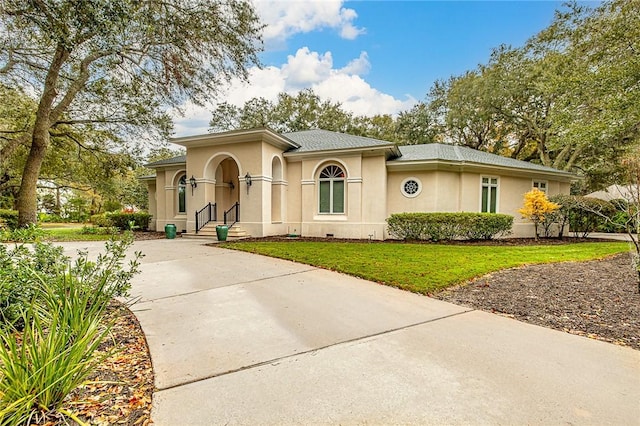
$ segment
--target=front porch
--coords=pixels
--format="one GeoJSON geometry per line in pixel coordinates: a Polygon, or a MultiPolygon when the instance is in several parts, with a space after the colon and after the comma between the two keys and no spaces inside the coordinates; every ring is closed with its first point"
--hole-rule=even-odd
{"type": "Polygon", "coordinates": [[[221,212],[221,220],[219,220],[217,204],[210,202],[195,213],[195,226],[194,231],[183,233],[184,237],[217,237],[216,226],[224,225],[228,227],[228,238],[240,238],[249,236],[245,230],[240,226],[240,205],[237,201],[231,208],[221,212]]]}

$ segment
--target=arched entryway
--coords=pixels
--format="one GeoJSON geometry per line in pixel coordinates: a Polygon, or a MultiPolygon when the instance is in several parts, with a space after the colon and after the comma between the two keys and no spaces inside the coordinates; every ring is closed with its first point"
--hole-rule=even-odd
{"type": "Polygon", "coordinates": [[[239,166],[233,158],[228,157],[221,161],[216,168],[215,175],[215,201],[218,206],[218,211],[221,212],[226,211],[239,201],[239,166]]]}
{"type": "Polygon", "coordinates": [[[240,193],[239,177],[241,168],[237,159],[232,154],[220,153],[211,158],[207,163],[205,167],[204,174],[206,185],[205,197],[202,203],[202,209],[207,209],[206,214],[201,214],[202,217],[198,217],[199,211],[196,212],[196,230],[206,224],[208,220],[219,222],[223,222],[225,217],[225,212],[228,212],[228,219],[231,223],[235,223],[239,218],[238,213],[239,209],[240,193]]]}

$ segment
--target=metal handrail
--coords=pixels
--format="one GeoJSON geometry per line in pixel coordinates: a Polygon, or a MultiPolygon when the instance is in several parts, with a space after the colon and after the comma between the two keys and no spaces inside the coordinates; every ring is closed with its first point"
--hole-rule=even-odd
{"type": "Polygon", "coordinates": [[[195,219],[196,233],[204,227],[208,223],[212,221],[217,221],[217,207],[216,203],[209,202],[206,206],[195,213],[195,219]]]}
{"type": "Polygon", "coordinates": [[[237,201],[230,209],[224,212],[224,224],[231,228],[234,224],[240,220],[240,211],[239,204],[237,201]],[[229,222],[233,222],[231,223],[229,225],[229,222]]]}

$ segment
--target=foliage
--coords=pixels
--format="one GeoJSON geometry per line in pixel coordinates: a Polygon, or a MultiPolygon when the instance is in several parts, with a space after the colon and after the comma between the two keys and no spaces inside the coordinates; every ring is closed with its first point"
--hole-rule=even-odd
{"type": "Polygon", "coordinates": [[[315,129],[321,129],[368,137],[405,144],[427,143],[435,141],[434,123],[427,121],[423,104],[419,104],[409,112],[402,112],[397,119],[388,114],[369,116],[356,116],[344,110],[340,104],[322,99],[311,89],[305,89],[294,96],[287,93],[280,93],[276,101],[272,102],[264,98],[251,98],[241,108],[225,102],[218,105],[210,122],[211,130],[222,131],[260,127],[268,127],[276,131],[284,133],[315,129]]]}
{"type": "Polygon", "coordinates": [[[17,228],[18,222],[18,211],[12,210],[0,209],[0,230],[4,227],[8,227],[9,229],[13,229],[17,228]]]}
{"type": "Polygon", "coordinates": [[[143,212],[133,213],[124,213],[116,212],[114,213],[107,213],[106,218],[116,227],[122,230],[140,229],[144,231],[147,231],[152,216],[148,213],[143,212]]]}
{"type": "Polygon", "coordinates": [[[125,269],[124,263],[127,250],[134,238],[130,235],[122,241],[106,242],[105,254],[100,254],[95,261],[90,261],[86,252],[80,252],[76,261],[70,266],[61,248],[46,244],[36,244],[33,252],[21,245],[11,251],[0,245],[2,300],[4,328],[0,350],[0,421],[4,424],[21,424],[37,413],[45,413],[59,408],[64,398],[84,380],[101,358],[92,356],[108,333],[110,325],[103,322],[103,313],[113,297],[127,295],[132,277],[138,270],[140,253],[136,253],[125,269]]]}
{"type": "Polygon", "coordinates": [[[625,199],[615,199],[610,201],[610,202],[614,209],[613,214],[607,217],[605,221],[600,226],[598,230],[602,232],[617,233],[621,232],[626,233],[633,233],[637,232],[638,205],[625,199]]]}
{"type": "Polygon", "coordinates": [[[34,224],[31,224],[27,226],[20,228],[16,228],[12,230],[0,230],[0,242],[7,242],[28,243],[40,241],[45,234],[43,230],[39,226],[34,224]]]}
{"type": "Polygon", "coordinates": [[[61,223],[65,222],[65,218],[64,220],[60,215],[54,214],[43,213],[39,213],[38,218],[38,222],[41,223],[61,223]]]}
{"type": "Polygon", "coordinates": [[[560,205],[550,201],[549,200],[544,192],[536,188],[524,194],[524,207],[518,210],[518,211],[523,217],[533,222],[534,226],[536,241],[538,238],[538,228],[541,223],[544,222],[546,216],[556,211],[560,208],[560,205]]]}
{"type": "Polygon", "coordinates": [[[36,283],[33,279],[33,274],[41,274],[49,276],[56,276],[64,270],[69,259],[63,255],[63,248],[54,246],[49,243],[36,243],[31,251],[26,245],[18,245],[12,250],[4,245],[0,245],[0,323],[7,325],[14,325],[22,320],[22,313],[26,311],[36,294],[36,283]]]}
{"type": "Polygon", "coordinates": [[[110,218],[108,218],[106,213],[102,213],[100,214],[92,215],[90,218],[90,223],[91,223],[96,226],[101,227],[109,227],[114,226],[114,221],[110,218]]]}
{"type": "Polygon", "coordinates": [[[238,242],[221,244],[221,247],[241,250],[299,262],[345,273],[387,285],[423,294],[429,294],[491,272],[527,264],[591,260],[627,251],[627,244],[622,242],[608,243],[587,243],[552,245],[528,245],[524,246],[498,245],[463,245],[392,243],[375,243],[347,242],[343,243],[294,241],[280,242],[238,242]]]}
{"type": "Polygon", "coordinates": [[[457,76],[434,83],[425,100],[412,110],[400,114],[405,132],[407,123],[414,140],[448,142],[582,174],[587,178],[579,183],[585,193],[616,180],[624,173],[621,160],[627,148],[640,143],[640,93],[637,89],[640,64],[637,60],[637,53],[640,49],[640,13],[636,3],[623,0],[607,0],[592,8],[571,1],[557,12],[553,22],[521,47],[498,46],[486,63],[457,76]],[[434,133],[427,137],[419,136],[420,124],[434,133]]]}
{"type": "Polygon", "coordinates": [[[550,197],[550,201],[558,205],[559,208],[547,216],[541,221],[542,225],[545,230],[545,236],[552,236],[552,229],[555,225],[558,237],[562,238],[565,227],[569,224],[569,230],[573,232],[575,237],[586,237],[591,233],[602,229],[605,224],[615,212],[614,205],[606,201],[594,198],[574,195],[559,194],[550,197]]]}
{"type": "Polygon", "coordinates": [[[543,223],[543,227],[545,230],[545,237],[551,237],[553,225],[555,225],[557,229],[557,234],[558,238],[562,238],[566,226],[569,225],[569,220],[571,213],[577,206],[577,199],[575,195],[561,194],[556,194],[549,197],[549,200],[559,205],[558,209],[545,217],[543,223]]]}
{"type": "Polygon", "coordinates": [[[0,82],[7,86],[27,87],[38,106],[34,116],[22,133],[11,139],[7,146],[17,147],[26,144],[28,153],[25,160],[17,203],[20,225],[36,222],[36,188],[42,165],[55,138],[72,141],[81,149],[93,149],[93,136],[102,143],[108,141],[119,147],[126,146],[125,141],[140,141],[165,138],[171,131],[171,120],[167,107],[179,107],[188,99],[200,104],[211,99],[223,84],[235,77],[247,78],[249,65],[258,63],[257,52],[260,48],[261,25],[250,2],[245,0],[192,0],[186,8],[183,1],[171,0],[142,2],[131,0],[112,2],[104,1],[48,0],[26,3],[20,0],[7,0],[2,2],[0,18],[3,30],[0,36],[0,82]],[[87,132],[92,138],[83,137],[87,132]]]}
{"type": "Polygon", "coordinates": [[[86,235],[116,235],[119,233],[119,229],[113,226],[109,227],[87,226],[83,226],[80,231],[81,234],[86,235]]]}
{"type": "Polygon", "coordinates": [[[351,114],[344,111],[339,104],[321,100],[311,89],[306,89],[293,96],[286,93],[280,93],[276,102],[274,103],[264,98],[253,98],[245,103],[243,107],[239,108],[226,102],[219,104],[213,114],[210,124],[213,130],[218,131],[253,128],[258,127],[269,127],[276,131],[285,133],[318,128],[334,131],[343,132],[347,131],[352,120],[351,114]]]}
{"type": "Polygon", "coordinates": [[[42,306],[33,304],[23,314],[24,328],[21,333],[11,332],[2,335],[3,345],[0,346],[0,356],[2,376],[0,383],[0,412],[3,424],[22,424],[36,411],[57,410],[66,396],[84,381],[93,368],[102,359],[91,356],[109,332],[109,327],[102,326],[100,322],[104,304],[94,303],[89,292],[84,291],[80,282],[72,276],[61,275],[57,284],[39,277],[33,277],[39,280],[42,306]]]}
{"type": "Polygon", "coordinates": [[[574,204],[569,213],[569,221],[570,229],[576,236],[586,237],[591,233],[597,231],[605,221],[604,217],[609,217],[613,214],[615,210],[612,204],[606,201],[594,198],[577,196],[574,196],[574,204]]]}
{"type": "Polygon", "coordinates": [[[491,213],[410,213],[392,214],[387,220],[389,234],[396,238],[404,240],[430,240],[435,241],[461,239],[491,239],[495,237],[508,234],[512,228],[513,217],[508,215],[491,213]]]}

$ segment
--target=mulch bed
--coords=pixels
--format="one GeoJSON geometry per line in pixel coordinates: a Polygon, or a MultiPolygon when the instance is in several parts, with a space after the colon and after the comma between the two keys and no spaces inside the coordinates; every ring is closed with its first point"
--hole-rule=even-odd
{"type": "Polygon", "coordinates": [[[640,350],[640,295],[638,291],[637,276],[632,267],[629,254],[620,254],[606,259],[584,262],[571,262],[525,266],[501,271],[481,277],[463,285],[451,288],[432,296],[438,299],[502,315],[525,322],[620,345],[640,350]]]}
{"type": "Polygon", "coordinates": [[[113,303],[109,310],[109,315],[116,319],[109,338],[100,346],[100,351],[106,352],[116,347],[116,352],[101,363],[85,384],[73,392],[66,400],[64,408],[78,416],[81,421],[93,425],[148,425],[152,423],[150,417],[154,380],[152,365],[145,337],[135,315],[126,307],[118,303],[113,303]]]}
{"type": "Polygon", "coordinates": [[[163,239],[166,237],[164,232],[146,231],[138,231],[134,232],[134,234],[136,242],[137,241],[144,240],[148,240],[163,239]]]}

